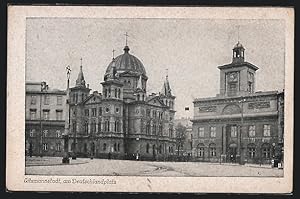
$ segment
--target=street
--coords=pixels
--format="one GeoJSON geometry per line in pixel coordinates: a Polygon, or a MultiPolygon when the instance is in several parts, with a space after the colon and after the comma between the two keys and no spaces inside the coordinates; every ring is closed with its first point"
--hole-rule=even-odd
{"type": "Polygon", "coordinates": [[[33,157],[31,158],[26,158],[26,164],[25,173],[29,175],[46,175],[79,176],[83,175],[102,176],[167,176],[178,177],[182,176],[191,177],[195,176],[202,177],[215,177],[219,176],[230,177],[236,177],[241,176],[245,177],[249,176],[254,177],[283,177],[283,169],[272,168],[268,165],[249,165],[227,164],[196,162],[158,162],[140,161],[118,160],[97,159],[79,158],[75,160],[70,159],[70,164],[65,165],[61,163],[61,157],[33,157]]]}

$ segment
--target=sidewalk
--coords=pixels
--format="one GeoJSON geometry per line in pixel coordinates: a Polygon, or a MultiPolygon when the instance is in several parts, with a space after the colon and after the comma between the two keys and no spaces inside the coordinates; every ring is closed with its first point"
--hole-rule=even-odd
{"type": "Polygon", "coordinates": [[[72,158],[70,158],[70,163],[68,164],[63,164],[62,161],[62,157],[43,157],[35,156],[33,157],[26,157],[25,160],[25,165],[26,167],[35,166],[46,166],[63,165],[69,165],[84,164],[89,162],[87,158],[82,158],[78,159],[78,157],[76,160],[72,160],[72,158]]]}

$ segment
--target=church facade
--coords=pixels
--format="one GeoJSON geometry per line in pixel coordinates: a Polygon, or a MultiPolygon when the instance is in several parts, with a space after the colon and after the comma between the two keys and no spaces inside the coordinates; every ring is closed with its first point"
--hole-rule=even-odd
{"type": "Polygon", "coordinates": [[[272,159],[283,159],[282,155],[284,126],[284,92],[273,91],[255,92],[256,72],[259,68],[251,63],[245,61],[244,56],[245,49],[242,44],[238,42],[233,49],[232,63],[217,67],[220,69],[220,93],[214,97],[204,98],[199,98],[194,100],[194,117],[191,121],[193,122],[193,157],[195,161],[225,162],[248,163],[270,163],[272,159]]]}
{"type": "Polygon", "coordinates": [[[80,71],[75,86],[69,89],[69,105],[70,109],[69,118],[69,150],[73,156],[83,157],[126,159],[159,160],[166,160],[175,153],[175,143],[174,120],[175,112],[174,108],[175,98],[172,94],[167,75],[163,85],[162,91],[157,94],[146,95],[148,78],[145,68],[140,60],[129,52],[130,48],[126,45],[124,49],[124,53],[112,59],[107,68],[102,85],[102,93],[95,91],[90,93],[91,89],[87,87],[84,77],[82,66],[80,66],[80,71]]]}

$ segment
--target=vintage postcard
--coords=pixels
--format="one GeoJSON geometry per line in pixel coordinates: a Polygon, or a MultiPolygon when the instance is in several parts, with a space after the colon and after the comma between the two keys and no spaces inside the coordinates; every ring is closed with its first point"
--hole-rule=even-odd
{"type": "Polygon", "coordinates": [[[231,193],[291,193],[293,189],[293,130],[294,12],[293,8],[199,7],[171,7],[33,6],[8,6],[7,137],[7,189],[14,191],[160,192],[231,193]]]}

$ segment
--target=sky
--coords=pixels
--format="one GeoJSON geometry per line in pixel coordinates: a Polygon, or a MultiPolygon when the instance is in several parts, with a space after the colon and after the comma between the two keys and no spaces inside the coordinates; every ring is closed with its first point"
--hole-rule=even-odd
{"type": "Polygon", "coordinates": [[[245,48],[245,60],[259,67],[256,73],[256,91],[284,90],[284,76],[285,30],[284,21],[278,20],[245,20],[177,19],[115,19],[51,18],[27,18],[26,29],[26,72],[25,77],[26,81],[46,81],[50,88],[66,89],[66,66],[70,65],[72,70],[70,81],[70,87],[74,86],[80,67],[80,58],[82,58],[83,71],[86,82],[92,90],[102,91],[101,83],[107,67],[112,59],[112,50],[115,49],[115,57],[122,53],[125,45],[125,33],[128,33],[128,45],[130,49],[129,53],[137,57],[143,64],[146,70],[148,78],[147,85],[147,93],[160,92],[167,72],[172,92],[176,97],[175,106],[177,118],[193,116],[193,98],[212,97],[219,93],[220,81],[218,66],[231,63],[232,59],[232,49],[239,39],[245,48]],[[185,111],[185,107],[189,107],[190,111],[185,111]]]}

